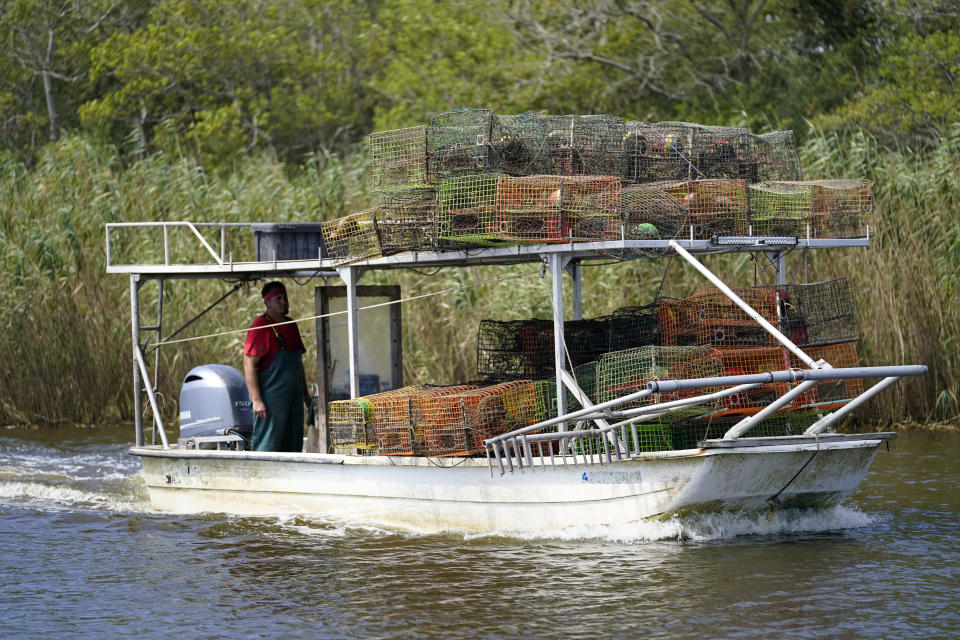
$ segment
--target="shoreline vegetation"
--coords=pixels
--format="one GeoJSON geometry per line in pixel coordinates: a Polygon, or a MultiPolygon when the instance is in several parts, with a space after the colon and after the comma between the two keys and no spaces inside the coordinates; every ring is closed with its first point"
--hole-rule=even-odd
{"type": "MultiPolygon", "coordinates": [[[[132,419],[128,278],[105,273],[104,223],[126,221],[317,222],[367,207],[364,150],[313,156],[299,165],[282,164],[263,153],[244,157],[230,173],[210,172],[190,156],[156,153],[123,163],[119,149],[74,133],[44,147],[31,168],[8,152],[0,157],[0,252],[6,283],[0,295],[0,381],[0,425],[129,423],[132,419]]],[[[862,337],[858,347],[862,365],[926,363],[928,376],[906,379],[865,406],[847,429],[873,424],[948,425],[958,425],[960,373],[960,123],[945,130],[929,152],[883,147],[867,133],[839,134],[810,128],[800,149],[806,179],[866,177],[873,182],[875,205],[870,248],[790,253],[787,280],[799,282],[848,277],[854,290],[862,337]]],[[[476,333],[480,318],[510,319],[549,316],[549,281],[530,274],[505,284],[466,289],[404,305],[405,380],[449,383],[475,377],[476,333]]],[[[707,287],[700,276],[676,260],[641,261],[584,269],[584,307],[599,315],[623,305],[649,303],[658,292],[679,297],[707,287]]],[[[219,362],[239,367],[243,333],[162,347],[160,387],[165,423],[175,423],[180,380],[196,364],[219,362]]],[[[201,284],[168,282],[164,297],[165,333],[172,332],[233,286],[232,282],[210,281],[201,284]]],[[[428,293],[531,270],[528,266],[451,269],[432,274],[408,271],[395,275],[405,295],[428,293]]],[[[188,330],[192,336],[242,329],[261,309],[257,283],[245,286],[188,330]]],[[[743,285],[771,283],[772,271],[747,254],[706,258],[706,264],[727,280],[743,285]]],[[[147,247],[119,238],[112,247],[116,260],[160,259],[163,244],[159,237],[147,247]]],[[[313,315],[313,281],[289,283],[294,318],[313,315]]],[[[237,256],[253,256],[253,234],[240,227],[227,240],[237,256]]],[[[360,284],[394,283],[394,274],[369,273],[360,284]]],[[[184,262],[191,258],[187,236],[172,239],[184,262]]],[[[143,312],[155,305],[156,286],[143,287],[143,312]]],[[[311,343],[312,323],[301,326],[306,340],[311,343]]],[[[315,344],[309,344],[307,358],[315,358],[315,344]]]]}

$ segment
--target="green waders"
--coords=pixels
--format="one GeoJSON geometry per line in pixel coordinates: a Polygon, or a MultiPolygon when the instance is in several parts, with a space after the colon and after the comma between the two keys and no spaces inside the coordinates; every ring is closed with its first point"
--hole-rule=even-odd
{"type": "Polygon", "coordinates": [[[281,349],[277,353],[269,368],[265,371],[259,374],[260,390],[266,409],[266,418],[255,417],[251,441],[251,449],[255,451],[274,451],[301,452],[303,447],[303,383],[302,354],[298,351],[292,351],[281,349]]]}

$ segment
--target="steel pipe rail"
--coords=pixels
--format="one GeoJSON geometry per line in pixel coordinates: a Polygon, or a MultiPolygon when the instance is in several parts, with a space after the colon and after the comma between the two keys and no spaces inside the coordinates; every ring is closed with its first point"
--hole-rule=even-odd
{"type": "Polygon", "coordinates": [[[929,370],[925,365],[903,365],[895,366],[857,367],[821,369],[798,369],[757,374],[678,380],[669,380],[651,381],[646,384],[651,393],[666,392],[715,386],[723,386],[758,383],[763,384],[781,382],[793,382],[809,380],[832,380],[836,379],[900,377],[925,375],[929,370]]]}

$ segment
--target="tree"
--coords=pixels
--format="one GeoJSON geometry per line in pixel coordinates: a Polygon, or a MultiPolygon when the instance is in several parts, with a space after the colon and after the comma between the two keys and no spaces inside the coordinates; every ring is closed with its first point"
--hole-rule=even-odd
{"type": "Polygon", "coordinates": [[[80,108],[83,121],[93,126],[137,127],[144,141],[153,142],[156,133],[170,130],[192,144],[207,160],[220,161],[258,147],[268,148],[277,158],[296,158],[306,153],[353,142],[368,128],[371,110],[362,85],[367,72],[365,35],[371,22],[368,7],[345,0],[272,3],[253,0],[225,3],[210,0],[162,0],[151,11],[148,23],[131,33],[117,33],[92,51],[92,78],[109,84],[109,89],[80,108]],[[173,127],[156,128],[161,123],[170,123],[173,127]]]}

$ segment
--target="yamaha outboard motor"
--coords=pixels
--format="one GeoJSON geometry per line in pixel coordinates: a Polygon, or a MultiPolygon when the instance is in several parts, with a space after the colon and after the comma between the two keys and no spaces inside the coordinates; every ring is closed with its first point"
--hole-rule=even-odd
{"type": "Polygon", "coordinates": [[[253,426],[253,414],[243,374],[231,366],[213,364],[195,367],[185,376],[180,394],[180,446],[185,448],[244,449],[249,441],[253,426]]]}

